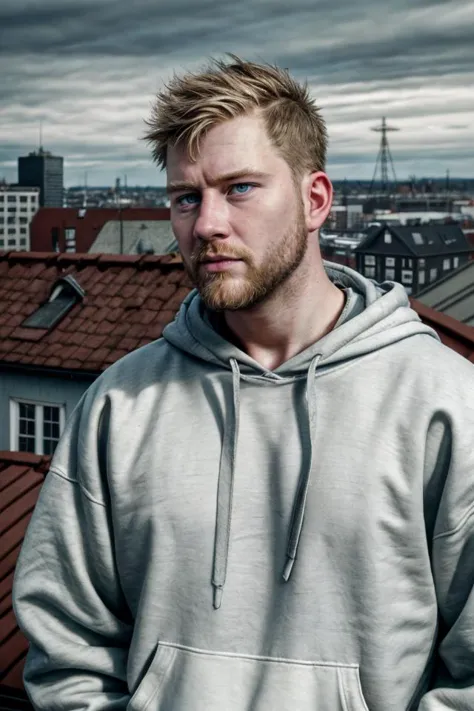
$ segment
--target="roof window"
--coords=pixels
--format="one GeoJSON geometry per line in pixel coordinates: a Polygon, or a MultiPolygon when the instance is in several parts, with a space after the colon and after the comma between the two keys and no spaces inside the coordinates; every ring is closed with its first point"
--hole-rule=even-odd
{"type": "Polygon", "coordinates": [[[49,299],[22,323],[22,327],[28,328],[51,329],[61,320],[78,301],[82,301],[85,295],[85,292],[75,279],[69,274],[57,280],[53,286],[49,299]]]}

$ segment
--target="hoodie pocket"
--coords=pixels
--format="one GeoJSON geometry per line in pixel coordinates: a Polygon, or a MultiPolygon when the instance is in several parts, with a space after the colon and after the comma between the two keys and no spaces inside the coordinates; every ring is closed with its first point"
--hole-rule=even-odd
{"type": "Polygon", "coordinates": [[[127,705],[127,711],[249,711],[337,711],[368,711],[361,688],[358,665],[303,661],[213,652],[165,642],[160,642],[150,667],[127,705]]]}

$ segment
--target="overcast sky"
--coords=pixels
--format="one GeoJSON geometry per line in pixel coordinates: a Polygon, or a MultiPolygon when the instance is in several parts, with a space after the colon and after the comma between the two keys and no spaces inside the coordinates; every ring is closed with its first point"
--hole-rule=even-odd
{"type": "Polygon", "coordinates": [[[86,171],[89,185],[108,185],[126,174],[128,185],[164,185],[165,176],[152,164],[146,144],[140,140],[155,92],[175,71],[200,68],[209,57],[231,52],[248,59],[277,63],[302,80],[307,80],[328,124],[330,140],[328,174],[333,178],[372,178],[380,135],[370,130],[386,115],[389,124],[401,129],[388,135],[398,178],[444,175],[474,177],[474,0],[238,0],[38,0],[0,0],[0,175],[13,182],[17,181],[17,158],[39,146],[39,122],[43,121],[43,147],[65,158],[65,185],[83,184],[86,171]]]}

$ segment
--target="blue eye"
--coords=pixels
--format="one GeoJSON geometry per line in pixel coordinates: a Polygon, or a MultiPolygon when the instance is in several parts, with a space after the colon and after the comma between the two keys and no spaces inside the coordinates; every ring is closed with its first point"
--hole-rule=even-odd
{"type": "Polygon", "coordinates": [[[197,204],[199,200],[199,196],[196,194],[186,194],[188,195],[184,195],[177,198],[176,203],[180,206],[186,206],[195,205],[197,204]]]}
{"type": "Polygon", "coordinates": [[[252,184],[248,183],[238,183],[231,186],[231,190],[236,189],[237,194],[245,194],[253,187],[252,184]]]}

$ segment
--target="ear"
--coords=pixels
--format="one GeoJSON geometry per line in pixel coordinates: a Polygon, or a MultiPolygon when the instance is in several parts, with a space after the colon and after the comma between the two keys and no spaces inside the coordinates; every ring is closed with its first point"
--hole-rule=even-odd
{"type": "Polygon", "coordinates": [[[304,189],[305,199],[305,214],[308,232],[313,232],[321,228],[328,216],[332,206],[333,196],[333,187],[331,182],[327,175],[321,171],[311,173],[306,179],[304,189]]]}

